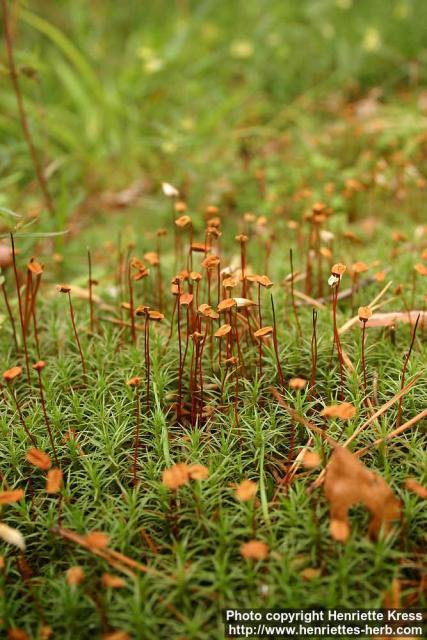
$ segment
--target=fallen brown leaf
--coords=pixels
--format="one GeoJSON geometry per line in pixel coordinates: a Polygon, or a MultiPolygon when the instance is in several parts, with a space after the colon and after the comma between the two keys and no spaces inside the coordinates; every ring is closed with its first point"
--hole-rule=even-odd
{"type": "Polygon", "coordinates": [[[347,539],[350,532],[348,513],[349,507],[362,502],[372,515],[369,527],[369,534],[376,539],[383,525],[386,532],[390,529],[391,522],[399,517],[401,505],[384,479],[367,469],[354,454],[339,445],[333,452],[326,470],[324,489],[326,497],[330,503],[331,535],[337,540],[343,542],[347,539]]]}

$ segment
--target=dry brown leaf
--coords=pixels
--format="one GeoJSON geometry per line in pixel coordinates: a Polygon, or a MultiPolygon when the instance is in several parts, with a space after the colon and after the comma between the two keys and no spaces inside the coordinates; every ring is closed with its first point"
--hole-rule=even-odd
{"type": "Polygon", "coordinates": [[[78,585],[84,580],[85,576],[83,568],[79,566],[72,566],[67,570],[66,575],[66,580],[69,585],[74,586],[78,585]]]}
{"type": "Polygon", "coordinates": [[[61,488],[63,475],[61,470],[58,468],[53,468],[48,471],[46,481],[46,489],[47,493],[51,493],[51,494],[59,492],[61,488]]]}
{"type": "Polygon", "coordinates": [[[102,574],[101,581],[104,587],[109,588],[117,589],[118,588],[123,588],[126,584],[125,580],[120,577],[106,572],[102,574]]]}
{"type": "Polygon", "coordinates": [[[109,537],[106,533],[99,531],[94,531],[89,533],[84,536],[85,541],[88,546],[95,549],[103,549],[107,547],[109,541],[109,537]]]}
{"type": "Polygon", "coordinates": [[[413,478],[408,478],[405,482],[405,487],[412,492],[417,494],[420,498],[425,499],[427,498],[427,488],[423,486],[419,483],[413,478]]]}
{"type": "Polygon", "coordinates": [[[35,448],[31,448],[27,453],[26,458],[29,463],[43,470],[48,470],[51,466],[51,462],[50,458],[48,454],[40,450],[35,448]]]}
{"type": "Polygon", "coordinates": [[[0,505],[12,504],[17,502],[24,497],[24,491],[21,489],[15,489],[17,490],[4,491],[0,492],[0,505]]]}
{"type": "Polygon", "coordinates": [[[257,484],[251,480],[247,479],[244,480],[237,486],[235,494],[237,499],[243,501],[248,501],[256,495],[257,491],[257,484]]]}
{"type": "Polygon", "coordinates": [[[386,532],[390,529],[391,522],[399,517],[401,505],[384,479],[366,468],[355,455],[343,447],[336,446],[326,470],[324,489],[326,497],[330,504],[330,531],[333,538],[342,542],[348,538],[350,531],[348,516],[349,507],[362,502],[372,515],[369,527],[370,537],[377,537],[383,525],[386,532]]]}
{"type": "Polygon", "coordinates": [[[407,323],[414,324],[420,315],[419,324],[420,327],[424,325],[427,326],[427,311],[410,310],[401,312],[400,311],[394,312],[374,313],[372,317],[366,322],[366,327],[384,327],[393,326],[398,323],[407,323]]]}
{"type": "Polygon", "coordinates": [[[269,547],[265,542],[255,539],[241,545],[240,553],[244,558],[249,559],[260,560],[264,560],[268,557],[269,551],[269,547]]]}

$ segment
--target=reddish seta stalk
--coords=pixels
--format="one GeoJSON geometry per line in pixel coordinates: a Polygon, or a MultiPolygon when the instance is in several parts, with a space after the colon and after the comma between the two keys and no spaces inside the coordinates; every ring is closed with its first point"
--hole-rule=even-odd
{"type": "Polygon", "coordinates": [[[37,448],[37,443],[34,437],[29,430],[24,419],[18,398],[14,391],[12,384],[8,382],[8,387],[13,398],[18,414],[21,423],[27,435],[31,442],[32,442],[33,446],[37,448]]]}
{"type": "Polygon", "coordinates": [[[180,290],[180,281],[178,277],[175,282],[177,286],[178,291],[176,297],[177,318],[178,338],[179,356],[178,379],[177,411],[177,418],[179,422],[181,420],[182,410],[182,352],[181,329],[181,318],[180,309],[181,305],[180,298],[181,295],[180,290]]]}
{"type": "Polygon", "coordinates": [[[94,331],[94,316],[93,293],[93,289],[92,268],[91,253],[89,248],[87,249],[88,265],[88,281],[89,297],[90,319],[90,331],[93,335],[94,331]]]}
{"type": "MultiPolygon", "coordinates": [[[[415,323],[411,341],[409,349],[406,355],[402,369],[401,380],[401,390],[404,388],[406,371],[409,360],[415,341],[417,328],[420,318],[420,314],[419,314],[415,323]]],[[[396,423],[396,428],[400,428],[402,409],[402,405],[403,395],[399,400],[397,416],[396,423]]]]}
{"type": "Polygon", "coordinates": [[[273,345],[276,359],[277,367],[277,372],[280,386],[283,390],[284,386],[284,379],[279,356],[277,334],[277,327],[275,311],[273,296],[271,295],[272,316],[273,320],[273,345]]]}
{"type": "Polygon", "coordinates": [[[60,466],[55,445],[52,432],[47,413],[44,395],[41,371],[45,363],[39,362],[32,366],[37,371],[39,384],[40,397],[45,424],[48,432],[50,442],[57,467],[60,466]],[[38,366],[42,364],[43,366],[38,366]]]}
{"type": "Polygon", "coordinates": [[[344,365],[339,334],[337,326],[337,305],[338,295],[340,283],[340,277],[337,283],[333,290],[332,296],[333,308],[333,320],[334,336],[335,344],[337,349],[337,353],[339,361],[340,373],[340,378],[341,400],[344,401],[344,365]]]}
{"type": "Polygon", "coordinates": [[[309,386],[309,391],[308,395],[307,400],[310,400],[312,394],[314,389],[315,383],[315,378],[317,366],[317,357],[318,353],[317,340],[317,310],[313,309],[312,312],[312,327],[311,350],[311,363],[312,361],[311,376],[309,386]]]}
{"type": "Polygon", "coordinates": [[[140,427],[140,404],[139,389],[139,385],[137,382],[135,386],[136,410],[135,408],[136,416],[136,426],[135,449],[134,453],[133,474],[133,486],[136,486],[137,482],[137,467],[139,447],[140,427]]]}
{"type": "Polygon", "coordinates": [[[7,310],[11,326],[15,346],[15,350],[18,351],[18,343],[17,338],[15,321],[13,315],[10,305],[5,285],[3,280],[0,285],[2,290],[6,308],[7,310]]]}
{"type": "Polygon", "coordinates": [[[86,366],[81,345],[78,334],[77,328],[75,322],[74,312],[71,297],[70,291],[68,291],[69,306],[70,310],[70,315],[76,342],[78,349],[82,367],[82,375],[83,385],[86,386],[87,380],[86,370],[86,366]]]}
{"type": "Polygon", "coordinates": [[[364,383],[364,389],[366,395],[367,389],[367,376],[365,360],[365,344],[366,324],[367,320],[363,319],[362,320],[362,339],[361,352],[362,364],[364,383]]]}
{"type": "Polygon", "coordinates": [[[150,354],[150,333],[149,314],[148,309],[145,314],[145,338],[144,342],[145,356],[146,382],[146,404],[147,416],[150,411],[150,373],[151,369],[150,354]]]}
{"type": "Polygon", "coordinates": [[[290,252],[290,256],[291,278],[291,300],[295,318],[297,326],[299,337],[302,338],[302,331],[298,315],[297,307],[296,305],[294,291],[294,279],[293,256],[293,252],[291,247],[290,252]]]}
{"type": "Polygon", "coordinates": [[[25,326],[23,312],[22,302],[19,283],[19,278],[17,270],[15,248],[13,234],[10,234],[11,240],[13,265],[18,302],[20,322],[21,326],[21,331],[24,351],[25,359],[26,371],[28,384],[31,384],[29,361],[26,336],[25,326]]]}
{"type": "Polygon", "coordinates": [[[134,308],[133,291],[133,287],[131,273],[131,263],[132,262],[128,261],[128,280],[129,296],[130,308],[129,310],[131,326],[131,333],[132,342],[135,346],[137,341],[136,335],[135,318],[134,308]]]}

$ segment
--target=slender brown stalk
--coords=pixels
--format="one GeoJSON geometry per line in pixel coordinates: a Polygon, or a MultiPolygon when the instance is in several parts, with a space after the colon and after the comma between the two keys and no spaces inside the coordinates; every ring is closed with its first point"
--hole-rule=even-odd
{"type": "Polygon", "coordinates": [[[50,442],[54,456],[57,467],[60,467],[56,449],[51,428],[47,413],[44,395],[43,385],[41,373],[42,369],[44,368],[46,363],[41,360],[33,365],[33,369],[37,370],[38,377],[40,397],[41,405],[45,423],[48,433],[50,442]]]}
{"type": "Polygon", "coordinates": [[[280,386],[283,390],[284,386],[284,379],[282,369],[281,367],[279,354],[278,350],[277,329],[274,301],[272,294],[271,297],[272,314],[273,322],[273,344],[276,360],[278,377],[280,386]]]}
{"type": "Polygon", "coordinates": [[[150,411],[150,372],[151,368],[150,355],[150,331],[149,314],[147,309],[145,316],[145,338],[144,342],[145,348],[145,356],[146,378],[146,403],[147,415],[150,411]]]}
{"type": "MultiPolygon", "coordinates": [[[[420,314],[419,314],[415,323],[412,335],[410,346],[405,358],[402,370],[401,379],[401,391],[404,387],[405,381],[405,375],[410,356],[415,342],[417,328],[420,317],[420,314]]],[[[403,396],[401,396],[399,400],[397,415],[396,424],[396,428],[400,428],[402,409],[402,404],[403,396]]]]}
{"type": "Polygon", "coordinates": [[[135,317],[134,307],[133,290],[133,286],[131,272],[131,263],[132,262],[128,261],[128,282],[129,294],[130,310],[129,308],[131,327],[131,333],[132,343],[136,346],[137,338],[136,340],[135,317]]]}
{"type": "Polygon", "coordinates": [[[54,206],[48,189],[47,184],[31,134],[26,115],[22,95],[19,84],[18,75],[15,64],[13,49],[13,42],[10,28],[7,4],[7,0],[2,0],[3,27],[11,81],[14,89],[18,110],[19,116],[25,140],[29,149],[35,173],[49,213],[53,216],[54,212],[54,206]]]}
{"type": "Polygon", "coordinates": [[[337,304],[340,281],[340,279],[336,286],[333,290],[332,294],[333,312],[333,325],[335,345],[336,345],[339,362],[340,372],[340,378],[341,400],[344,401],[344,366],[340,340],[337,325],[337,320],[336,316],[337,312],[337,304]]]}
{"type": "Polygon", "coordinates": [[[19,280],[16,263],[16,258],[14,240],[12,232],[10,235],[11,239],[12,251],[13,264],[16,288],[18,300],[19,312],[23,345],[24,350],[26,369],[28,385],[31,383],[29,361],[25,328],[24,318],[23,313],[22,300],[20,291],[19,280]]]}
{"type": "Polygon", "coordinates": [[[86,386],[87,379],[86,372],[86,366],[83,354],[81,345],[78,334],[77,329],[75,322],[74,312],[71,297],[70,291],[68,291],[68,296],[71,320],[76,341],[80,357],[82,368],[82,375],[83,385],[86,386]]]}
{"type": "Polygon", "coordinates": [[[28,333],[28,324],[31,313],[31,300],[30,291],[32,296],[33,289],[32,282],[32,275],[31,271],[27,268],[27,278],[25,288],[24,314],[23,312],[24,319],[24,329],[26,337],[28,333]]]}
{"type": "Polygon", "coordinates": [[[313,309],[312,312],[312,326],[313,326],[311,342],[311,357],[312,365],[310,382],[309,387],[308,400],[310,399],[315,383],[315,378],[317,366],[317,357],[318,353],[317,340],[317,310],[313,309]]]}
{"type": "Polygon", "coordinates": [[[136,426],[135,451],[134,449],[133,477],[133,485],[136,486],[137,482],[137,467],[139,447],[140,429],[140,407],[139,384],[139,379],[135,386],[135,392],[136,406],[135,410],[136,426]]]}
{"type": "Polygon", "coordinates": [[[87,249],[88,267],[88,281],[89,297],[90,319],[90,331],[93,335],[94,331],[94,316],[93,293],[93,287],[92,270],[92,266],[91,253],[89,248],[87,249]]]}
{"type": "Polygon", "coordinates": [[[302,331],[298,315],[297,307],[296,305],[294,291],[294,279],[293,256],[293,252],[291,247],[289,254],[290,253],[291,280],[291,300],[294,313],[298,330],[299,336],[301,339],[302,335],[302,331]]]}
{"type": "Polygon", "coordinates": [[[362,337],[361,354],[362,364],[363,374],[364,384],[364,388],[365,394],[367,391],[367,376],[365,358],[365,346],[366,328],[366,324],[367,320],[363,319],[362,320],[362,337]]]}
{"type": "Polygon", "coordinates": [[[6,289],[4,282],[2,282],[1,287],[8,315],[12,329],[13,337],[16,351],[18,351],[18,343],[17,338],[15,321],[13,315],[8,298],[7,292],[6,289]]]}
{"type": "Polygon", "coordinates": [[[39,280],[38,278],[35,288],[32,284],[33,290],[31,300],[31,312],[33,321],[34,335],[36,347],[37,355],[39,360],[41,359],[40,350],[40,345],[38,332],[38,328],[36,312],[35,298],[37,291],[37,287],[39,280]]]}
{"type": "MultiPolygon", "coordinates": [[[[258,316],[259,328],[263,327],[262,326],[262,321],[261,298],[261,294],[260,292],[261,286],[259,282],[257,284],[258,290],[257,288],[258,310],[258,316]]],[[[262,338],[258,339],[259,362],[259,377],[261,380],[262,374],[263,347],[262,338]]]]}
{"type": "Polygon", "coordinates": [[[11,383],[7,382],[8,387],[11,394],[13,398],[18,414],[22,426],[23,426],[24,430],[31,441],[33,446],[37,448],[37,443],[34,437],[29,430],[24,419],[18,398],[15,392],[11,383]]]}
{"type": "Polygon", "coordinates": [[[211,324],[210,320],[207,317],[206,321],[205,332],[201,343],[199,357],[199,376],[200,392],[199,421],[202,425],[203,418],[204,396],[203,368],[203,356],[204,350],[206,343],[209,328],[211,324]]]}
{"type": "Polygon", "coordinates": [[[180,290],[180,281],[178,277],[175,283],[177,286],[178,290],[176,298],[177,312],[178,343],[179,351],[178,383],[177,408],[177,418],[179,422],[181,420],[182,408],[182,353],[181,330],[181,318],[180,309],[181,305],[180,298],[181,297],[180,290]]]}

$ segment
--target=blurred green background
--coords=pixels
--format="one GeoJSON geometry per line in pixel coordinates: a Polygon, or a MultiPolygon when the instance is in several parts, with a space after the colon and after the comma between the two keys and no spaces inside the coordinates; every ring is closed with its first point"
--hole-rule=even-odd
{"type": "MultiPolygon", "coordinates": [[[[49,179],[49,187],[55,199],[55,221],[41,222],[48,228],[62,229],[78,210],[85,225],[97,214],[122,203],[96,197],[100,193],[121,191],[133,185],[138,195],[130,203],[137,203],[140,191],[148,198],[143,210],[149,215],[157,206],[150,203],[150,194],[157,194],[162,179],[175,183],[195,202],[236,202],[244,209],[254,207],[254,197],[259,195],[253,172],[264,171],[268,187],[258,204],[267,215],[280,196],[310,182],[352,177],[366,167],[366,140],[355,141],[352,131],[338,140],[332,131],[323,147],[317,137],[336,121],[342,129],[351,113],[346,107],[367,98],[367,109],[382,106],[381,116],[386,123],[376,144],[397,146],[412,154],[416,135],[426,129],[427,98],[423,91],[427,77],[427,2],[420,0],[158,0],[154,2],[95,0],[9,2],[9,10],[20,82],[33,137],[49,179]],[[250,165],[250,176],[241,171],[250,165]]],[[[0,174],[0,205],[25,212],[41,202],[8,76],[7,62],[4,46],[1,53],[0,174]]]]}

